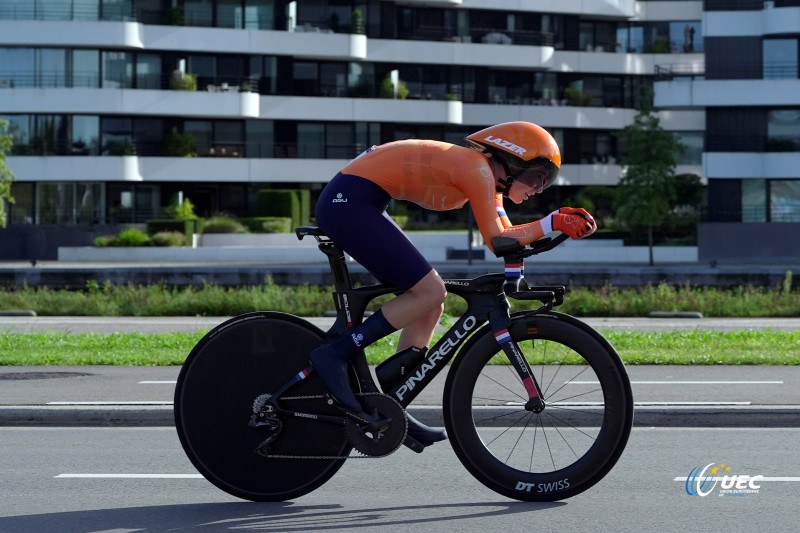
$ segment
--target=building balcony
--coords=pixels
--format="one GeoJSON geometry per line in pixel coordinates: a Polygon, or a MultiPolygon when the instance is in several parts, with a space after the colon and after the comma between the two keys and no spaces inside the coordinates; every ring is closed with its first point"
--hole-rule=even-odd
{"type": "Polygon", "coordinates": [[[705,152],[703,156],[703,174],[709,179],[732,179],[751,178],[774,179],[796,179],[800,168],[800,152],[705,152]]]}
{"type": "Polygon", "coordinates": [[[485,43],[382,39],[370,39],[367,60],[373,62],[402,63],[422,63],[427,64],[483,66],[491,65],[495,68],[509,67],[518,68],[522,65],[527,69],[547,68],[546,65],[551,58],[554,50],[552,46],[510,46],[503,44],[485,43]]]}
{"type": "MultiPolygon", "coordinates": [[[[8,156],[8,166],[15,172],[17,182],[87,182],[110,183],[130,182],[153,183],[276,183],[317,183],[328,182],[350,159],[280,158],[255,159],[228,157],[198,157],[194,158],[174,157],[103,156],[8,156]]],[[[597,185],[617,185],[623,168],[614,161],[603,163],[567,164],[562,167],[556,184],[576,186],[597,185]]],[[[677,173],[702,173],[699,166],[686,165],[677,167],[677,173]]]]}
{"type": "Polygon", "coordinates": [[[0,33],[4,46],[57,46],[143,50],[186,51],[188,42],[191,50],[201,50],[205,53],[235,53],[261,55],[284,55],[298,57],[337,60],[363,60],[367,53],[367,36],[358,34],[298,32],[151,25],[134,22],[90,21],[74,21],[0,20],[0,33]]]}
{"type": "Polygon", "coordinates": [[[670,81],[659,81],[654,84],[655,90],[654,104],[658,108],[726,107],[737,106],[760,107],[789,106],[800,106],[800,79],[705,80],[686,78],[675,78],[670,81]]]}
{"type": "Polygon", "coordinates": [[[800,5],[786,5],[794,2],[766,1],[753,3],[754,10],[730,11],[706,11],[703,16],[703,28],[705,37],[742,36],[778,35],[785,34],[797,34],[800,27],[800,5]]]}

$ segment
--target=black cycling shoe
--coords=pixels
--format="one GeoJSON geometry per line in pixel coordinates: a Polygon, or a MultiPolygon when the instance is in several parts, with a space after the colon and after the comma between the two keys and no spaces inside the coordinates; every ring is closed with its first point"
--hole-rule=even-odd
{"type": "Polygon", "coordinates": [[[312,351],[309,355],[309,360],[321,378],[327,390],[342,407],[355,413],[361,413],[363,408],[356,398],[352,391],[348,374],[348,358],[343,358],[327,345],[323,345],[312,351]]]}
{"type": "Polygon", "coordinates": [[[445,429],[434,429],[420,422],[407,413],[406,413],[408,424],[408,435],[423,446],[427,447],[437,442],[448,439],[445,429]]]}

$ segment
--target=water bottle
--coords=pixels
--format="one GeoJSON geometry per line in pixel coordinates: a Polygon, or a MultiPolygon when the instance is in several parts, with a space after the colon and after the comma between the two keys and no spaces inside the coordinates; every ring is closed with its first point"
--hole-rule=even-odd
{"type": "Polygon", "coordinates": [[[383,391],[386,392],[407,378],[408,373],[421,362],[425,355],[425,349],[415,347],[411,347],[397,353],[377,366],[375,370],[377,377],[383,391]]]}

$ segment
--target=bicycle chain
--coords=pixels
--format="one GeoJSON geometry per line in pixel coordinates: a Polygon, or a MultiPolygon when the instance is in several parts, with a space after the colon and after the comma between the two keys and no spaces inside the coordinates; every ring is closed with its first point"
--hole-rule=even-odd
{"type": "MultiPolygon", "coordinates": [[[[353,459],[377,459],[385,457],[395,452],[394,451],[389,454],[381,456],[371,456],[362,454],[356,450],[355,453],[358,455],[332,456],[311,456],[278,454],[278,455],[269,454],[263,457],[270,459],[296,459],[319,460],[353,459]]],[[[311,395],[307,396],[282,396],[280,400],[323,399],[327,397],[324,395],[311,395]]],[[[381,394],[379,393],[353,393],[357,396],[364,396],[372,394],[381,394]]]]}

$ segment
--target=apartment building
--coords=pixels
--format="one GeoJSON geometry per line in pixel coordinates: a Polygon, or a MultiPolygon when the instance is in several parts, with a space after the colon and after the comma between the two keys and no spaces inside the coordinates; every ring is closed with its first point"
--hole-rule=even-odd
{"type": "MultiPolygon", "coordinates": [[[[585,185],[616,185],[620,176],[620,144],[614,134],[632,122],[644,88],[655,87],[663,128],[679,134],[686,147],[677,172],[712,175],[712,199],[724,185],[723,168],[742,168],[719,153],[702,154],[732,130],[725,125],[731,107],[747,104],[730,94],[710,101],[680,100],[688,85],[703,83],[705,46],[721,57],[726,21],[699,1],[565,0],[554,2],[495,0],[0,0],[0,118],[9,122],[15,145],[8,161],[17,178],[10,215],[11,228],[28,225],[84,228],[104,224],[140,223],[157,216],[179,195],[192,200],[201,216],[223,211],[236,216],[253,215],[256,191],[263,188],[306,187],[316,194],[344,163],[372,144],[419,136],[462,144],[464,135],[491,124],[512,120],[531,120],[550,130],[563,148],[564,167],[550,197],[563,198],[585,185]],[[711,107],[712,132],[706,138],[706,107],[711,107]],[[714,34],[709,42],[706,25],[711,22],[714,34]]],[[[768,112],[763,104],[752,104],[753,112],[768,112]]]]}
{"type": "Polygon", "coordinates": [[[700,259],[709,261],[739,259],[774,261],[800,258],[800,72],[798,68],[800,51],[800,0],[706,0],[702,19],[706,63],[704,76],[697,76],[679,66],[667,67],[659,71],[655,85],[655,105],[663,109],[706,109],[706,126],[702,173],[708,179],[708,213],[698,232],[700,259]]]}

